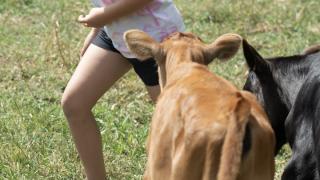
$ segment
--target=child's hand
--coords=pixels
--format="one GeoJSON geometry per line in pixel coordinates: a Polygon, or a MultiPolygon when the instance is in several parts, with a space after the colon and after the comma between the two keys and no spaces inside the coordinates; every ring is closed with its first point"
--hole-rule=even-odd
{"type": "Polygon", "coordinates": [[[84,26],[88,27],[99,28],[105,25],[106,24],[104,20],[104,8],[92,8],[89,13],[90,14],[83,16],[85,15],[80,15],[78,18],[78,22],[82,23],[84,26]]]}
{"type": "Polygon", "coordinates": [[[107,6],[103,7],[96,8],[92,8],[89,14],[84,16],[84,15],[79,16],[78,21],[87,27],[99,28],[116,20],[122,17],[126,16],[139,10],[146,6],[149,3],[153,1],[154,0],[123,0],[119,0],[107,6]]]}

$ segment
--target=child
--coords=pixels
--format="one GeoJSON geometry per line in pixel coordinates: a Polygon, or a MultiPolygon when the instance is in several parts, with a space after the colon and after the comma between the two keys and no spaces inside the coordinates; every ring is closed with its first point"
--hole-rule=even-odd
{"type": "Polygon", "coordinates": [[[86,173],[87,179],[91,179],[98,180],[106,178],[106,174],[102,152],[101,135],[91,110],[101,96],[120,78],[133,67],[135,71],[144,83],[151,98],[155,102],[160,90],[158,83],[157,68],[154,59],[141,62],[135,58],[126,47],[123,39],[123,34],[126,30],[133,29],[139,29],[144,31],[149,34],[154,38],[160,41],[170,34],[177,31],[184,31],[184,25],[180,14],[171,0],[91,0],[95,6],[86,16],[79,16],[78,21],[85,26],[93,28],[85,40],[81,53],[82,58],[77,67],[66,88],[62,98],[62,104],[65,115],[68,121],[71,132],[86,173]]]}

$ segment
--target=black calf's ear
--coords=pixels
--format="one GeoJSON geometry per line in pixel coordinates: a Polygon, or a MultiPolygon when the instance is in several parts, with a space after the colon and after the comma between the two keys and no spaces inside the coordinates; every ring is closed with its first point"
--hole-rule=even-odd
{"type": "Polygon", "coordinates": [[[249,67],[250,68],[248,69],[255,70],[257,65],[265,64],[266,65],[267,63],[259,53],[244,39],[243,38],[242,45],[243,49],[243,53],[245,57],[247,63],[249,67]]]}

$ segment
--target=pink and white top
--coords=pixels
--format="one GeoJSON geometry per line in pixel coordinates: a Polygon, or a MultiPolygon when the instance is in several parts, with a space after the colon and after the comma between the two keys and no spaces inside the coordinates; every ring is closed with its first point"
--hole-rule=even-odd
{"type": "MultiPolygon", "coordinates": [[[[147,33],[155,39],[160,42],[171,33],[179,31],[184,31],[185,27],[180,13],[172,1],[173,0],[154,0],[148,5],[144,8],[128,16],[119,19],[109,24],[104,27],[107,34],[111,39],[115,48],[120,51],[122,55],[128,58],[136,58],[127,48],[124,41],[123,36],[124,32],[131,29],[139,29],[147,33]]],[[[107,6],[111,4],[117,0],[92,0],[93,4],[97,7],[107,6]]]]}

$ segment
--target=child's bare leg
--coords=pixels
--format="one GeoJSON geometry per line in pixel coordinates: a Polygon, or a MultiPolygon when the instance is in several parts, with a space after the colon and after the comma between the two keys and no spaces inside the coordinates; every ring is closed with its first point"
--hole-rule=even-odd
{"type": "Polygon", "coordinates": [[[121,77],[131,68],[130,63],[117,53],[105,50],[94,45],[90,45],[79,64],[66,88],[62,98],[62,104],[65,115],[67,118],[75,144],[85,169],[88,180],[101,180],[106,178],[105,166],[104,165],[102,149],[101,136],[95,120],[91,111],[91,110],[101,96],[121,77]]]}

